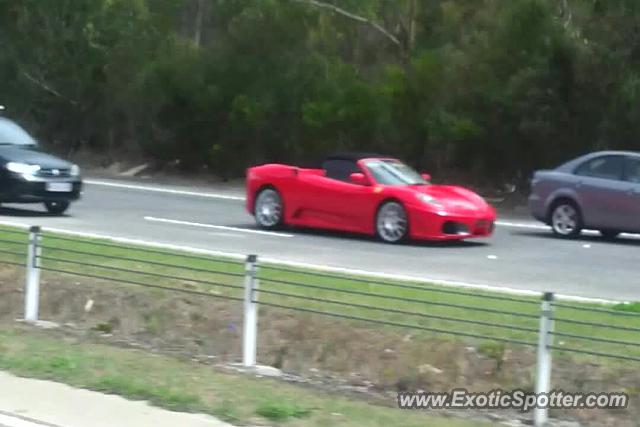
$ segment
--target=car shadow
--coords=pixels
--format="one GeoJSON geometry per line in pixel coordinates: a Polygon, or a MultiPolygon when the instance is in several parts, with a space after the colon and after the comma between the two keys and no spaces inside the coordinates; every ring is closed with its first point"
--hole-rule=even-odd
{"type": "Polygon", "coordinates": [[[582,234],[572,239],[564,239],[556,236],[550,231],[541,231],[528,230],[526,231],[513,231],[509,234],[517,236],[528,237],[542,239],[546,239],[560,241],[595,243],[618,245],[640,246],[640,236],[636,237],[629,237],[625,235],[619,236],[613,239],[604,237],[597,234],[582,234]]]}
{"type": "MultiPolygon", "coordinates": [[[[359,242],[367,242],[388,246],[427,248],[474,248],[488,246],[488,242],[467,240],[435,241],[423,241],[411,240],[395,245],[386,243],[373,236],[357,233],[301,227],[294,227],[288,226],[278,231],[303,236],[310,236],[359,242]]],[[[255,230],[261,230],[254,224],[249,225],[244,224],[242,225],[233,225],[236,227],[255,230]]]]}
{"type": "Polygon", "coordinates": [[[44,211],[33,210],[18,208],[1,206],[0,209],[0,216],[23,217],[66,217],[69,215],[63,214],[63,215],[48,213],[50,212],[44,211]]]}

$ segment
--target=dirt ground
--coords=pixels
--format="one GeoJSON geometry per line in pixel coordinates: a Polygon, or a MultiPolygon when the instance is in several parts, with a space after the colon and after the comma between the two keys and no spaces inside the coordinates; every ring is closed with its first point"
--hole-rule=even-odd
{"type": "MultiPolygon", "coordinates": [[[[394,405],[396,391],[445,391],[462,387],[475,391],[486,391],[498,388],[532,390],[534,385],[535,349],[483,344],[443,339],[403,330],[386,328],[282,310],[259,307],[258,363],[281,369],[288,377],[309,386],[350,393],[385,404],[394,405]]],[[[203,363],[226,365],[239,363],[241,354],[242,323],[240,302],[166,292],[44,272],[42,279],[40,318],[60,325],[50,333],[76,337],[78,341],[102,342],[198,360],[203,363]]],[[[554,417],[579,421],[582,425],[613,426],[638,426],[640,418],[640,369],[636,366],[605,365],[555,358],[552,384],[566,391],[625,391],[633,395],[627,410],[580,410],[551,413],[554,417]]],[[[23,273],[21,269],[0,266],[0,328],[14,328],[23,313],[23,273]]],[[[528,420],[532,415],[502,412],[498,414],[477,413],[473,416],[528,420]]]]}

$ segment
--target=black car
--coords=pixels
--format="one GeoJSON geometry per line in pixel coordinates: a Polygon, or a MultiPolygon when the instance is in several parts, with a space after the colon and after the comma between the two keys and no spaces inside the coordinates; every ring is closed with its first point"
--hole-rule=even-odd
{"type": "Polygon", "coordinates": [[[71,202],[80,199],[82,183],[78,166],[42,151],[37,142],[28,132],[15,122],[5,117],[0,117],[0,203],[43,203],[48,211],[53,214],[62,214],[67,210],[71,202]]]}

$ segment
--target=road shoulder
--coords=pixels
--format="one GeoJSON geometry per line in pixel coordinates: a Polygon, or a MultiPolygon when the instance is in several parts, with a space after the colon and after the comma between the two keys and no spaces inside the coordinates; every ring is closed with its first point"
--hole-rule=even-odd
{"type": "Polygon", "coordinates": [[[144,427],[233,427],[208,415],[174,412],[151,406],[143,401],[131,401],[115,395],[108,395],[88,390],[75,388],[56,382],[18,377],[0,370],[0,390],[12,392],[0,394],[0,424],[9,427],[34,427],[38,426],[73,427],[109,427],[114,425],[144,427]]]}

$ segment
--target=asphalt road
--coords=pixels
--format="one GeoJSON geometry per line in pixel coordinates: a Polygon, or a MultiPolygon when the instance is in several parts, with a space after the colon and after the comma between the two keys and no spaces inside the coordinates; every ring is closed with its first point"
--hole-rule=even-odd
{"type": "Polygon", "coordinates": [[[400,246],[383,244],[367,237],[304,230],[286,230],[280,233],[262,233],[255,227],[253,219],[244,209],[242,194],[226,189],[202,189],[156,186],[154,191],[93,183],[89,180],[82,200],[73,205],[65,218],[48,216],[39,205],[8,205],[0,209],[0,220],[136,239],[220,251],[262,256],[290,261],[442,280],[537,291],[550,291],[570,295],[618,300],[640,300],[640,255],[640,237],[626,236],[614,242],[606,242],[594,233],[574,241],[565,241],[554,238],[546,227],[528,218],[501,218],[493,238],[446,244],[412,243],[400,246]],[[199,195],[200,191],[211,193],[207,196],[199,195]]]}

